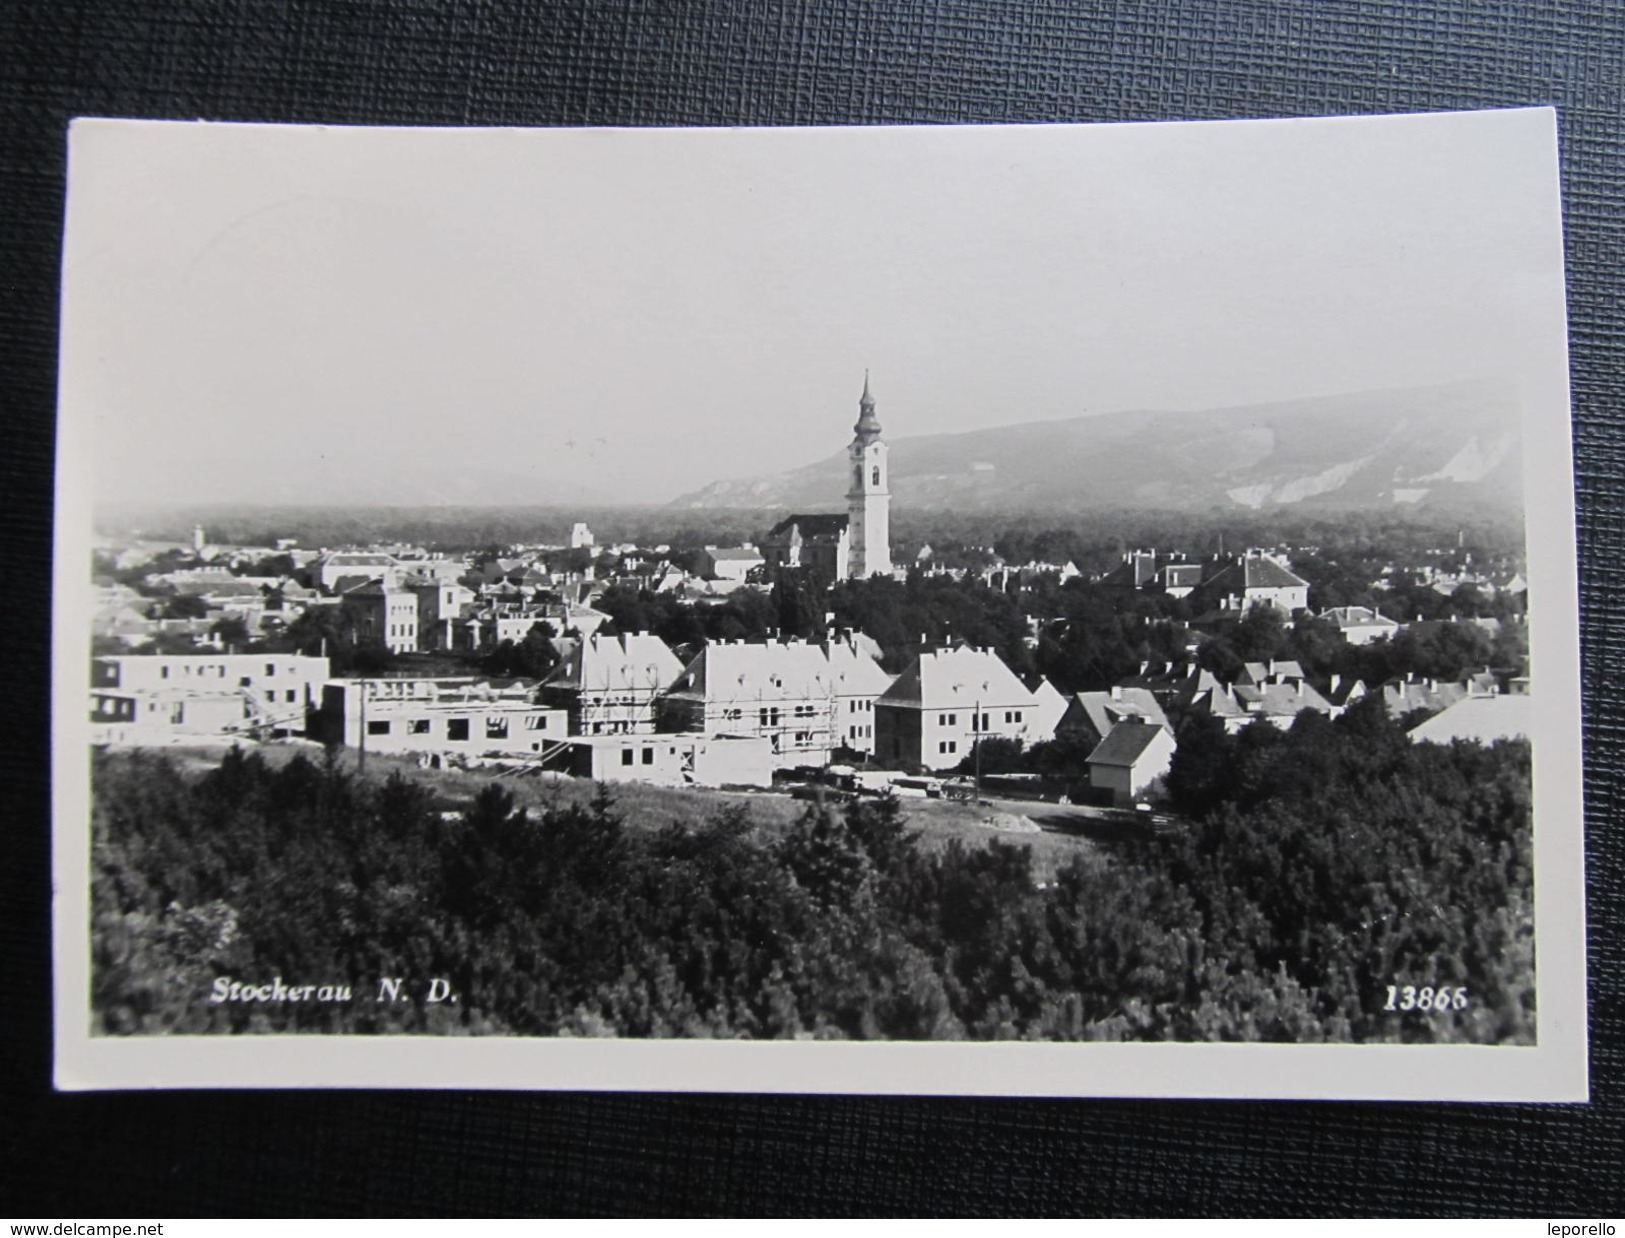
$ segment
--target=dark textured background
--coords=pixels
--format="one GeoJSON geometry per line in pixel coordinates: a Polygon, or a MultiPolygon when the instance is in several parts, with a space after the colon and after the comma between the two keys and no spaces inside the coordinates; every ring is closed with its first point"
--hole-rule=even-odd
{"type": "Polygon", "coordinates": [[[1620,588],[1625,582],[1625,490],[1615,478],[1625,451],[1625,312],[1619,280],[1625,220],[1625,3],[1436,3],[994,2],[768,3],[659,0],[519,5],[470,0],[326,4],[276,0],[127,4],[0,2],[0,412],[6,417],[3,542],[10,603],[0,608],[7,705],[0,764],[6,947],[0,985],[0,1215],[50,1217],[405,1213],[1602,1214],[1625,1212],[1625,1052],[1622,1048],[1621,694],[1606,687],[1625,657],[1620,588]],[[1433,110],[1542,103],[1562,108],[1582,571],[1594,1103],[1587,1107],[1287,1104],[367,1093],[54,1096],[49,1089],[46,598],[56,304],[65,121],[78,114],[350,123],[533,125],[699,125],[1132,120],[1433,110]]]}

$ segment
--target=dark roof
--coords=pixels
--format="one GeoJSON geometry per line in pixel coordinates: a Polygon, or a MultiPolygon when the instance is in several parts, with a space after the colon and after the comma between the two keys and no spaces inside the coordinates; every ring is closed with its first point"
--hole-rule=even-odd
{"type": "Polygon", "coordinates": [[[1140,758],[1159,734],[1165,734],[1163,728],[1153,723],[1127,720],[1117,723],[1087,758],[1085,763],[1118,766],[1130,766],[1140,758]]]}
{"type": "Polygon", "coordinates": [[[788,537],[792,529],[799,529],[800,535],[804,541],[822,538],[837,538],[848,528],[848,515],[843,514],[800,514],[787,517],[774,526],[767,536],[771,538],[788,537]]]}

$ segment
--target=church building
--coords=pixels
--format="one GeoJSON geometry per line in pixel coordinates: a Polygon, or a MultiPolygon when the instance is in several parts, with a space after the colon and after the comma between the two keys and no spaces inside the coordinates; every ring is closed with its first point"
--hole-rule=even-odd
{"type": "Polygon", "coordinates": [[[793,515],[779,522],[762,540],[761,551],[769,567],[813,567],[832,580],[865,579],[876,574],[891,575],[893,570],[889,540],[889,480],[887,454],[866,372],[859,417],[848,452],[850,471],[846,514],[793,515]]]}

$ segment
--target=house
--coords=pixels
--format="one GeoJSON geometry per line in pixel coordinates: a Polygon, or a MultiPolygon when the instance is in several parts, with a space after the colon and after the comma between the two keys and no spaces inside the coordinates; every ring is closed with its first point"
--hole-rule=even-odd
{"type": "Polygon", "coordinates": [[[1273,678],[1257,684],[1239,681],[1231,686],[1231,695],[1248,720],[1261,717],[1283,729],[1290,727],[1300,713],[1309,710],[1333,717],[1339,712],[1318,690],[1301,678],[1294,680],[1273,678]]]}
{"type": "Polygon", "coordinates": [[[567,713],[536,703],[537,681],[473,678],[398,678],[336,679],[323,686],[319,738],[373,752],[529,756],[544,757],[567,736],[567,713]]]}
{"type": "Polygon", "coordinates": [[[1188,597],[1202,582],[1206,566],[1199,560],[1189,560],[1181,553],[1166,553],[1138,549],[1123,553],[1122,561],[1105,574],[1098,583],[1105,587],[1141,591],[1161,591],[1174,598],[1188,597]]]}
{"type": "Polygon", "coordinates": [[[1309,584],[1290,570],[1282,556],[1254,549],[1206,575],[1195,595],[1220,619],[1244,617],[1258,606],[1271,606],[1286,617],[1307,608],[1309,584]]]}
{"type": "Polygon", "coordinates": [[[103,655],[92,660],[91,678],[93,742],[133,743],[160,742],[179,736],[268,734],[300,735],[306,732],[307,713],[318,703],[320,685],[331,676],[328,658],[288,654],[103,655]]]}
{"type": "Polygon", "coordinates": [[[1350,645],[1363,645],[1393,637],[1401,629],[1399,624],[1373,608],[1358,606],[1331,607],[1322,611],[1318,617],[1336,625],[1341,635],[1350,645]]]}
{"type": "Polygon", "coordinates": [[[873,641],[862,633],[850,633],[823,642],[822,649],[828,663],[830,676],[835,688],[833,721],[835,747],[871,756],[875,753],[875,703],[892,684],[894,677],[880,666],[878,648],[873,641]]]}
{"type": "Polygon", "coordinates": [[[1173,737],[1165,727],[1146,720],[1125,720],[1115,724],[1086,759],[1091,788],[1110,791],[1114,806],[1130,807],[1153,782],[1167,773],[1176,746],[1173,737]]]}
{"type": "Polygon", "coordinates": [[[1305,680],[1305,675],[1300,663],[1295,660],[1278,660],[1272,658],[1265,662],[1245,662],[1235,683],[1258,687],[1273,683],[1293,684],[1305,680]]]}
{"type": "Polygon", "coordinates": [[[416,598],[417,647],[426,650],[449,650],[458,648],[456,626],[475,601],[474,591],[456,581],[438,577],[416,576],[405,580],[404,587],[416,598]]]}
{"type": "Polygon", "coordinates": [[[600,782],[632,781],[672,786],[771,786],[774,764],[770,743],[765,737],[709,736],[689,734],[653,734],[632,736],[574,736],[563,743],[549,765],[574,776],[600,782]]]}
{"type": "Polygon", "coordinates": [[[569,711],[571,735],[646,734],[656,731],[656,703],[683,673],[684,667],[662,640],[651,634],[626,634],[610,636],[597,632],[579,640],[542,684],[542,698],[546,703],[569,711]]]}
{"type": "Polygon", "coordinates": [[[875,755],[879,761],[905,768],[952,769],[970,755],[978,739],[993,736],[1028,742],[1033,738],[1034,697],[993,651],[962,646],[921,652],[875,703],[875,755]]]}
{"type": "Polygon", "coordinates": [[[1183,703],[1178,715],[1181,719],[1197,717],[1216,717],[1223,725],[1228,733],[1235,733],[1252,721],[1252,717],[1238,702],[1230,687],[1220,683],[1206,672],[1202,672],[1207,681],[1196,689],[1183,703]]]}
{"type": "MultiPolygon", "coordinates": [[[[784,766],[827,764],[839,741],[835,732],[838,688],[827,652],[822,647],[797,640],[763,642],[725,641],[708,643],[681,673],[661,706],[662,729],[704,735],[745,735],[767,739],[776,764],[784,766]]],[[[861,700],[865,683],[853,682],[845,703],[861,700]]],[[[848,664],[856,672],[855,659],[848,664]]]]}
{"type": "Polygon", "coordinates": [[[828,580],[837,581],[848,578],[851,552],[848,514],[790,515],[775,525],[761,541],[760,549],[766,565],[771,569],[798,568],[804,567],[816,570],[828,580]]]}
{"type": "Polygon", "coordinates": [[[1532,703],[1527,693],[1463,697],[1413,728],[1408,735],[1413,742],[1449,743],[1460,740],[1489,744],[1504,739],[1528,739],[1532,723],[1532,703]]]}
{"type": "Polygon", "coordinates": [[[751,571],[762,566],[765,562],[761,552],[748,543],[737,547],[725,547],[705,546],[699,555],[702,575],[709,579],[742,585],[751,571]]]}
{"type": "Polygon", "coordinates": [[[1392,680],[1382,686],[1384,704],[1391,717],[1399,718],[1416,710],[1425,710],[1436,713],[1468,697],[1468,685],[1418,677],[1411,675],[1402,680],[1392,680]]]}
{"type": "Polygon", "coordinates": [[[371,580],[344,590],[340,599],[343,619],[357,647],[383,647],[394,653],[414,652],[419,648],[419,598],[413,590],[396,584],[392,575],[371,580]]]}
{"type": "Polygon", "coordinates": [[[326,554],[316,562],[312,573],[315,583],[329,594],[339,594],[356,585],[380,578],[393,582],[400,573],[399,562],[391,555],[373,552],[334,551],[326,554]]]}
{"type": "Polygon", "coordinates": [[[1152,692],[1145,688],[1115,686],[1109,690],[1077,693],[1072,697],[1055,729],[1057,735],[1094,747],[1101,743],[1119,722],[1132,720],[1149,722],[1172,731],[1166,714],[1152,692]]]}

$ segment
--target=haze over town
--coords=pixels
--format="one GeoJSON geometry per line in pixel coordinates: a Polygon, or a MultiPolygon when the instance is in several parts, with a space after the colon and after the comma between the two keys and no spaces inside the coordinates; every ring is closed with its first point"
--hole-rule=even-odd
{"type": "Polygon", "coordinates": [[[874,366],[892,440],[1128,410],[1206,409],[1496,377],[1511,391],[1532,352],[1546,293],[1517,290],[1551,263],[1549,236],[1530,224],[1550,206],[1538,181],[1499,190],[1492,209],[1469,209],[1502,158],[1493,125],[1433,125],[1425,142],[1377,142],[1359,124],[1273,122],[1233,127],[1007,128],[926,132],[806,130],[764,137],[723,131],[486,134],[310,132],[231,126],[153,126],[124,157],[80,164],[79,201],[117,201],[120,209],[76,220],[98,265],[95,297],[69,295],[65,393],[95,415],[99,502],[386,502],[666,502],[716,480],[792,469],[823,458],[863,369],[874,366]]]}

